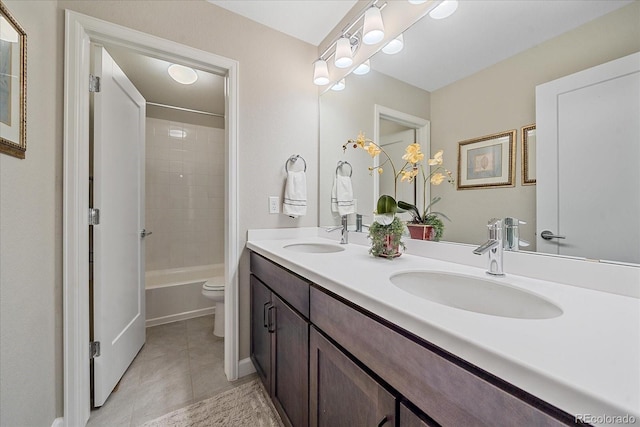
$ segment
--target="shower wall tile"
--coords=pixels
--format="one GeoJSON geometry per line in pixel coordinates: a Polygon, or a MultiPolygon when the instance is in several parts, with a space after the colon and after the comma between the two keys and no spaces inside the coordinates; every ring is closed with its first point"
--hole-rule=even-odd
{"type": "Polygon", "coordinates": [[[146,239],[146,270],[153,270],[186,267],[224,262],[224,186],[225,174],[224,151],[224,130],[151,118],[147,118],[146,163],[146,229],[153,231],[153,235],[146,239]],[[169,136],[170,130],[183,132],[184,137],[178,138],[169,136]]]}

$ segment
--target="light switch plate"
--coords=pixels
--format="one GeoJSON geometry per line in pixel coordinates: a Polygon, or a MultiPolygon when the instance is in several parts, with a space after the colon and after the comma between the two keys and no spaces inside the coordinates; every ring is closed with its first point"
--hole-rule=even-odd
{"type": "Polygon", "coordinates": [[[280,198],[277,196],[269,196],[269,213],[272,214],[276,214],[280,212],[280,198]]]}

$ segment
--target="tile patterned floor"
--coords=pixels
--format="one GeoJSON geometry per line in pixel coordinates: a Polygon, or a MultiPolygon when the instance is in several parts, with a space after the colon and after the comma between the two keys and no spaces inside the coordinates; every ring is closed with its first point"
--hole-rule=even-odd
{"type": "Polygon", "coordinates": [[[210,397],[253,379],[255,374],[243,378],[232,383],[227,380],[224,373],[224,340],[212,334],[213,316],[205,316],[146,329],[146,343],[125,374],[116,390],[102,407],[91,412],[87,427],[135,427],[147,421],[177,409],[210,397]]]}

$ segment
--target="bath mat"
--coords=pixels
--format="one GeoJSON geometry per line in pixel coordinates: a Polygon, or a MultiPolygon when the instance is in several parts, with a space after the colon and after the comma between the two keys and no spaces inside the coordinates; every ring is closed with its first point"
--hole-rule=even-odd
{"type": "Polygon", "coordinates": [[[222,426],[245,427],[283,427],[282,423],[260,383],[258,378],[247,383],[210,398],[177,410],[145,423],[140,427],[189,427],[222,426]]]}

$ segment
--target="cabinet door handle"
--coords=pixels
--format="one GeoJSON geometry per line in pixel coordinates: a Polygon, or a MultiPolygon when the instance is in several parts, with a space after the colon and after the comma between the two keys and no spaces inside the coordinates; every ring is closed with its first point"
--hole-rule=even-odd
{"type": "Polygon", "coordinates": [[[268,314],[268,310],[267,306],[270,305],[272,306],[271,302],[266,302],[263,306],[263,326],[266,328],[270,327],[269,326],[268,314]]]}
{"type": "Polygon", "coordinates": [[[273,316],[272,313],[275,313],[275,307],[272,303],[267,310],[268,318],[268,332],[270,333],[274,333],[275,331],[275,321],[276,323],[275,314],[273,316]]]}
{"type": "Polygon", "coordinates": [[[389,418],[386,414],[380,421],[377,425],[377,427],[380,427],[387,423],[388,420],[389,422],[389,418]]]}

